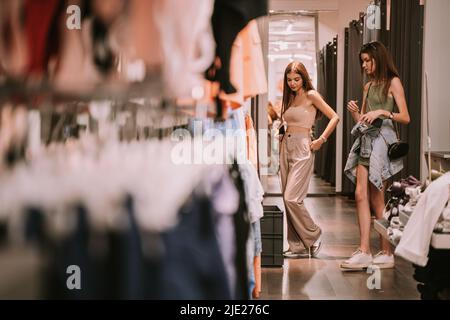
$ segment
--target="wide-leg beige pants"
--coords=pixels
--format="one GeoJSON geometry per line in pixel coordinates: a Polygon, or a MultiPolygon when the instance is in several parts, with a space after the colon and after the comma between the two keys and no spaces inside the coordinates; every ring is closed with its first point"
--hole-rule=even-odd
{"type": "Polygon", "coordinates": [[[288,229],[287,237],[289,245],[290,252],[299,252],[310,247],[317,241],[321,234],[321,230],[314,222],[304,204],[313,170],[314,166],[314,154],[310,149],[311,138],[309,133],[295,132],[297,133],[286,133],[282,141],[280,149],[280,161],[281,183],[286,214],[288,229]]]}

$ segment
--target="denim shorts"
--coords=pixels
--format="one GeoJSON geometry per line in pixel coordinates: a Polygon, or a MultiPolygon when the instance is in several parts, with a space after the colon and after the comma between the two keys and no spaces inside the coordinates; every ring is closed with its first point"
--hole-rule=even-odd
{"type": "Polygon", "coordinates": [[[364,167],[369,167],[370,165],[370,158],[366,158],[359,156],[358,159],[358,164],[361,165],[366,166],[364,167]]]}

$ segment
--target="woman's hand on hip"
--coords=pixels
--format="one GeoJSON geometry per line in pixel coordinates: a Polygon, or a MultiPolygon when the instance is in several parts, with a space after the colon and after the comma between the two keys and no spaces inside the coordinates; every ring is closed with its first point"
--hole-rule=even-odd
{"type": "Polygon", "coordinates": [[[321,139],[317,139],[313,141],[312,141],[310,145],[310,146],[311,151],[315,151],[314,152],[319,150],[323,144],[323,140],[321,139]]]}

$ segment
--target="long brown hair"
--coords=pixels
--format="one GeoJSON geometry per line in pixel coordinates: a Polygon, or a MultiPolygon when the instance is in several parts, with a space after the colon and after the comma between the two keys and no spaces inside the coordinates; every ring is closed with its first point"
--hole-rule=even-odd
{"type": "MultiPolygon", "coordinates": [[[[292,72],[299,74],[302,80],[302,87],[305,93],[311,90],[315,90],[306,68],[303,63],[296,61],[292,61],[286,68],[284,74],[283,88],[282,109],[282,116],[286,112],[293,100],[295,96],[294,92],[290,88],[287,81],[287,75],[292,72]]],[[[316,119],[321,118],[321,112],[317,108],[316,119]]]]}
{"type": "Polygon", "coordinates": [[[361,57],[362,54],[365,53],[369,55],[369,57],[375,61],[375,72],[369,76],[373,81],[380,83],[384,83],[383,95],[385,100],[387,99],[389,89],[391,82],[394,77],[399,77],[399,74],[392,57],[385,46],[379,41],[374,41],[363,45],[360,51],[359,57],[361,66],[362,73],[364,73],[363,66],[363,61],[361,57]]]}

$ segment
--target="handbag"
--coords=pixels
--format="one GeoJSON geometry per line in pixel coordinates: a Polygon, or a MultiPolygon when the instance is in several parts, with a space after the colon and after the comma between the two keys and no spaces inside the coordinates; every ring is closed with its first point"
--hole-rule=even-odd
{"type": "Polygon", "coordinates": [[[285,133],[285,129],[284,122],[279,128],[279,133],[280,135],[284,135],[285,133]]]}
{"type": "Polygon", "coordinates": [[[388,148],[388,156],[390,160],[394,160],[399,159],[407,155],[409,150],[409,144],[405,142],[401,141],[397,141],[399,142],[392,143],[388,148]]]}
{"type": "Polygon", "coordinates": [[[388,156],[390,160],[396,160],[401,158],[407,155],[409,150],[409,145],[407,142],[401,141],[399,133],[397,124],[393,121],[396,132],[397,140],[399,141],[389,144],[387,142],[383,135],[380,133],[388,147],[388,156]]]}
{"type": "MultiPolygon", "coordinates": [[[[390,144],[388,144],[384,136],[380,133],[380,134],[387,145],[388,149],[388,156],[390,160],[396,160],[401,158],[407,155],[409,151],[409,145],[407,142],[401,141],[397,124],[395,121],[392,121],[394,124],[398,141],[390,144]]],[[[371,110],[369,103],[367,98],[372,84],[370,84],[366,95],[366,101],[369,108],[371,110]]]]}

